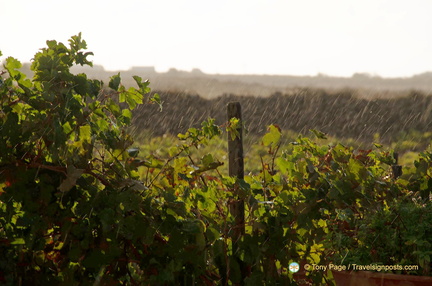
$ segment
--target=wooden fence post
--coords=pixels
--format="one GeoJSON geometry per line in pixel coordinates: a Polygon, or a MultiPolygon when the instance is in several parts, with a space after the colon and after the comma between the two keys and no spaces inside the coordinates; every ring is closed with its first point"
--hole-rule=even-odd
{"type": "MultiPolygon", "coordinates": [[[[235,177],[240,180],[244,179],[244,168],[243,145],[242,123],[241,106],[239,102],[229,102],[227,108],[228,122],[233,118],[239,119],[239,124],[235,132],[237,136],[233,136],[229,131],[228,138],[229,171],[229,176],[235,177]]],[[[241,265],[238,250],[238,243],[245,231],[245,223],[244,200],[237,195],[230,201],[230,210],[235,219],[235,223],[232,232],[232,247],[233,255],[239,263],[242,270],[242,281],[245,277],[247,275],[244,270],[244,265],[241,265]]]]}
{"type": "Polygon", "coordinates": [[[233,117],[239,119],[240,123],[237,128],[237,132],[238,132],[237,136],[231,136],[231,134],[228,134],[228,142],[229,164],[229,176],[234,176],[240,179],[244,179],[244,170],[243,147],[242,120],[241,110],[241,106],[239,102],[230,102],[227,107],[228,119],[229,122],[233,117]]]}

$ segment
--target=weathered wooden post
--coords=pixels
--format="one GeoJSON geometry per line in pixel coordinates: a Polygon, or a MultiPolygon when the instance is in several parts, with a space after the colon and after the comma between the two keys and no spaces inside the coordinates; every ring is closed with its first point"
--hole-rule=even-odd
{"type": "MultiPolygon", "coordinates": [[[[227,107],[228,123],[232,118],[236,118],[239,120],[239,124],[236,128],[236,130],[228,133],[228,144],[229,166],[229,176],[235,177],[240,180],[244,179],[244,168],[243,145],[242,119],[241,110],[241,106],[239,102],[230,102],[227,107]],[[233,132],[236,134],[229,134],[233,132]]],[[[238,243],[245,231],[245,223],[244,200],[241,198],[234,192],[235,195],[230,202],[230,213],[234,216],[235,220],[234,226],[232,232],[232,246],[233,256],[236,257],[238,262],[241,263],[239,258],[238,247],[238,243]]],[[[242,269],[242,279],[246,278],[245,271],[242,269]]],[[[239,266],[243,269],[243,264],[239,266]]],[[[236,189],[240,188],[237,185],[236,189]]]]}
{"type": "Polygon", "coordinates": [[[232,134],[228,134],[228,142],[229,164],[229,175],[234,176],[240,179],[244,179],[244,170],[243,147],[242,120],[241,110],[241,106],[239,102],[230,102],[227,107],[228,119],[229,122],[233,117],[239,119],[240,123],[237,127],[237,136],[232,136],[232,134]]]}

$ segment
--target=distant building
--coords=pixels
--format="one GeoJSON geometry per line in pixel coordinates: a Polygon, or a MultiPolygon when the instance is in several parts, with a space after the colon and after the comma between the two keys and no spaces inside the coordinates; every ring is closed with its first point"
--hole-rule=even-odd
{"type": "Polygon", "coordinates": [[[155,68],[152,66],[133,66],[130,70],[134,72],[141,73],[156,73],[155,68]]]}
{"type": "Polygon", "coordinates": [[[175,68],[171,68],[165,73],[170,74],[177,74],[180,72],[175,68]]]}
{"type": "Polygon", "coordinates": [[[192,69],[191,73],[195,75],[203,75],[204,74],[200,69],[196,68],[192,69]]]}

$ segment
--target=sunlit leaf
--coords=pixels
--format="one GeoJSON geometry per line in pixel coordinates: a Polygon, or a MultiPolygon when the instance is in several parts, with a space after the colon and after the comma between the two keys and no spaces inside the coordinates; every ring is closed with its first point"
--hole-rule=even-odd
{"type": "Polygon", "coordinates": [[[78,35],[72,36],[69,40],[70,45],[73,51],[76,52],[83,49],[86,49],[87,47],[86,41],[82,39],[82,34],[81,31],[78,35]]]}
{"type": "Polygon", "coordinates": [[[23,245],[25,244],[25,240],[22,238],[17,238],[9,243],[12,245],[23,245]]]}
{"type": "Polygon", "coordinates": [[[154,95],[150,97],[150,101],[151,103],[155,103],[159,105],[160,111],[162,111],[163,107],[163,102],[162,102],[159,94],[157,93],[154,94],[154,95]]]}
{"type": "Polygon", "coordinates": [[[90,143],[91,141],[91,127],[88,125],[84,125],[86,126],[80,126],[79,131],[80,141],[90,143]]]}
{"type": "Polygon", "coordinates": [[[18,69],[22,67],[22,66],[21,62],[16,59],[12,57],[8,57],[6,60],[5,67],[8,72],[12,78],[14,78],[22,72],[18,71],[18,69]]]}
{"type": "Polygon", "coordinates": [[[322,139],[327,139],[326,134],[327,133],[324,133],[318,130],[312,129],[308,130],[313,133],[317,138],[322,139]]]}
{"type": "Polygon", "coordinates": [[[130,124],[130,123],[132,119],[132,112],[128,109],[123,109],[122,112],[122,114],[125,124],[130,124]]]}
{"type": "Polygon", "coordinates": [[[227,133],[228,132],[230,140],[235,140],[235,139],[240,137],[240,133],[239,130],[241,130],[241,123],[239,119],[234,117],[230,119],[226,128],[227,133]]]}
{"type": "Polygon", "coordinates": [[[383,147],[383,145],[382,144],[374,143],[373,143],[376,148],[378,148],[378,149],[383,147]]]}
{"type": "Polygon", "coordinates": [[[266,146],[275,146],[278,144],[279,144],[281,136],[280,128],[278,126],[274,125],[270,125],[268,128],[268,132],[263,136],[262,141],[263,145],[266,146]]]}
{"type": "Polygon", "coordinates": [[[150,83],[148,80],[143,81],[141,77],[135,75],[133,78],[137,84],[139,88],[140,93],[145,94],[149,93],[152,90],[148,87],[150,83]]]}

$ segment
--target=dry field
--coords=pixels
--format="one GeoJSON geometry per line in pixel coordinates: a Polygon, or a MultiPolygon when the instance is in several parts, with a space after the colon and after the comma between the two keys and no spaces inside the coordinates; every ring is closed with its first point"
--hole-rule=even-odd
{"type": "Polygon", "coordinates": [[[135,119],[135,125],[138,130],[147,130],[156,135],[167,133],[175,134],[186,131],[190,127],[197,127],[205,119],[209,117],[216,118],[216,123],[223,124],[226,120],[226,104],[231,101],[239,101],[242,105],[244,122],[249,133],[256,134],[262,134],[270,124],[278,124],[283,130],[291,130],[301,133],[307,133],[309,129],[317,129],[339,138],[353,138],[358,140],[371,142],[375,134],[379,134],[383,142],[389,142],[405,133],[414,130],[424,133],[432,130],[432,98],[420,92],[410,92],[400,97],[367,99],[355,97],[355,93],[348,90],[330,93],[322,89],[298,89],[295,93],[288,94],[276,93],[268,97],[262,97],[227,95],[211,99],[205,99],[197,95],[192,95],[176,92],[159,92],[164,102],[162,112],[156,106],[146,105],[136,110],[135,119]]]}

